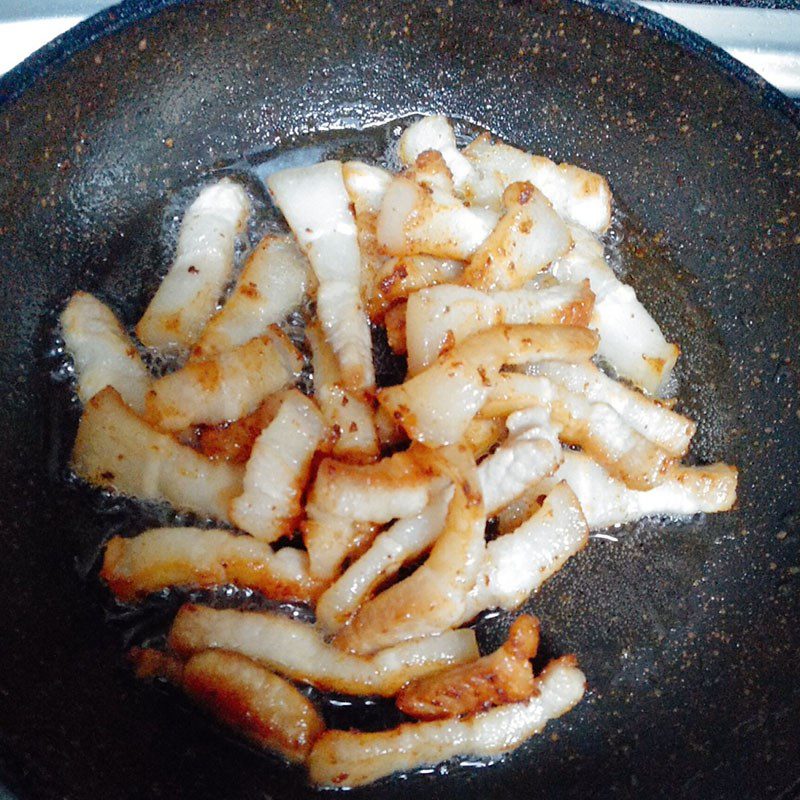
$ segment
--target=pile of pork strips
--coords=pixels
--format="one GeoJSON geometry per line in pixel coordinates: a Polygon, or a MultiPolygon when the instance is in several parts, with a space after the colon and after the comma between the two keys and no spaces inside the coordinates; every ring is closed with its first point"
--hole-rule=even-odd
{"type": "Polygon", "coordinates": [[[217,527],[160,528],[108,541],[101,576],[118,600],[131,604],[171,587],[210,588],[228,585],[252,589],[275,601],[305,603],[315,610],[315,625],[280,613],[183,605],[173,623],[166,648],[132,652],[139,676],[166,678],[247,738],[308,767],[311,781],[322,786],[353,786],[454,756],[489,757],[510,750],[578,703],[585,682],[573,656],[558,658],[534,675],[539,622],[519,615],[503,647],[481,658],[469,623],[486,609],[515,610],[588,542],[589,532],[651,515],[675,516],[728,510],[735,501],[737,470],[727,465],[681,465],[696,426],[661,395],[678,355],[630,287],[620,282],[606,261],[601,236],[610,224],[611,195],[605,178],[480,136],[460,151],[448,120],[429,116],[407,127],[399,141],[400,174],[360,162],[331,161],[271,174],[267,188],[292,232],[266,235],[236,273],[235,245],[251,214],[245,189],[227,177],[204,187],[184,215],[174,261],[131,338],[108,307],[88,293],[76,292],[62,313],[63,338],[74,363],[83,411],[71,461],[75,473],[90,484],[146,501],[161,501],[217,527]],[[410,721],[381,732],[326,730],[321,713],[295,683],[351,695],[391,696],[410,721]],[[404,382],[376,389],[372,327],[384,326],[391,348],[408,359],[404,382]],[[141,352],[169,356],[177,368],[158,378],[149,371],[141,352]],[[305,315],[303,341],[286,333],[299,313],[305,315]]]}

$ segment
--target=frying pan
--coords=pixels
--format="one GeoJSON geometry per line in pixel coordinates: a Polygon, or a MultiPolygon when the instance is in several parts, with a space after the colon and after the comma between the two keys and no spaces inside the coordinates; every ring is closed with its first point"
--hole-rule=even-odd
{"type": "MultiPolygon", "coordinates": [[[[798,111],[781,95],[713,47],[654,15],[622,3],[459,3],[177,2],[128,2],[79,26],[0,80],[0,476],[0,773],[19,798],[299,798],[313,795],[299,774],[231,739],[173,695],[134,682],[121,655],[131,622],[109,621],[93,567],[100,538],[129,524],[128,508],[71,486],[63,477],[76,414],[54,379],[54,311],[78,287],[98,292],[132,323],[143,309],[170,252],[170,233],[191,189],[213,170],[240,173],[258,191],[252,166],[311,140],[310,156],[354,150],[360,130],[417,112],[442,112],[522,145],[609,175],[619,206],[614,244],[646,304],[683,349],[679,375],[681,404],[701,422],[693,460],[725,459],[741,467],[740,505],[733,513],[689,520],[640,522],[597,540],[545,586],[529,605],[542,619],[548,653],[577,652],[592,690],[584,703],[504,761],[484,770],[453,765],[358,791],[356,796],[453,798],[557,797],[790,798],[800,793],[800,708],[798,598],[800,424],[798,404],[800,265],[798,242],[798,111]]],[[[484,643],[499,635],[507,619],[481,625],[484,643]]]]}

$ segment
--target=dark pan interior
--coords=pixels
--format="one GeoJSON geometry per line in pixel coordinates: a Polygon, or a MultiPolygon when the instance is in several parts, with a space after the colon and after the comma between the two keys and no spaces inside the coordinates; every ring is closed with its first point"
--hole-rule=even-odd
{"type": "Polygon", "coordinates": [[[724,75],[718,53],[689,52],[630,8],[558,3],[279,3],[233,0],[167,6],[149,19],[138,2],[96,19],[72,42],[86,46],[62,64],[56,47],[0,83],[0,257],[0,475],[0,574],[4,606],[0,619],[0,774],[20,798],[297,798],[311,795],[298,774],[229,738],[171,694],[135,683],[124,663],[120,625],[109,625],[88,557],[107,527],[125,524],[124,509],[98,510],[62,479],[72,416],[50,378],[53,311],[76,287],[97,291],[134,321],[170,253],[163,231],[191,188],[215,169],[253,173],[251,167],[319,131],[365,128],[416,112],[444,112],[523,145],[607,174],[622,208],[620,248],[645,302],[683,346],[682,402],[702,422],[695,459],[723,458],[741,467],[739,509],[729,514],[677,523],[645,522],[619,533],[619,542],[597,539],[530,603],[542,619],[548,653],[577,652],[592,692],[578,708],[498,766],[419,774],[353,793],[358,796],[451,798],[552,797],[790,798],[800,790],[800,683],[797,679],[800,546],[798,360],[800,277],[798,116],[753,78],[724,75]],[[115,33],[90,42],[105,27],[115,33]]]}

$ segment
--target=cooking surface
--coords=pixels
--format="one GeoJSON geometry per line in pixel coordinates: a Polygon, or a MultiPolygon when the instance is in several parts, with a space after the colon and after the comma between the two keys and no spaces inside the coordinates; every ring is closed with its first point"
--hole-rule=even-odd
{"type": "MultiPolygon", "coordinates": [[[[593,691],[590,699],[502,765],[465,774],[421,775],[384,785],[385,797],[482,798],[530,795],[532,785],[544,796],[791,797],[797,786],[799,688],[793,671],[798,647],[798,456],[800,441],[797,376],[798,341],[797,130],[771,91],[722,76],[715,67],[646,29],[584,7],[546,3],[498,8],[464,2],[456,17],[419,7],[413,17],[378,9],[374,29],[364,33],[364,4],[299,5],[294,18],[269,17],[262,3],[238,0],[208,9],[178,5],[93,45],[0,112],[0,130],[14,133],[0,154],[0,211],[2,218],[0,289],[7,300],[0,326],[0,432],[3,436],[2,576],[6,607],[0,618],[0,765],[26,798],[306,797],[294,775],[227,738],[171,696],[134,683],[122,662],[118,632],[105,624],[94,579],[84,584],[75,563],[107,525],[57,482],[64,445],[53,444],[54,418],[43,355],[53,318],[47,314],[75,288],[95,289],[133,315],[144,306],[149,276],[135,266],[160,264],[167,254],[154,240],[180,188],[249,154],[284,147],[313,127],[362,127],[415,111],[443,111],[492,129],[513,141],[609,174],[615,192],[643,238],[639,257],[669,265],[688,308],[702,309],[690,334],[680,333],[688,365],[709,354],[726,367],[704,383],[704,455],[725,458],[742,469],[740,508],[731,514],[677,524],[641,523],[619,542],[597,541],[535,598],[553,652],[576,651],[585,662],[593,691]]],[[[679,324],[667,304],[659,307],[670,332],[679,324]]]]}
{"type": "MultiPolygon", "coordinates": [[[[638,0],[641,5],[658,12],[708,39],[753,69],[774,85],[791,96],[800,98],[800,11],[792,0],[780,2],[729,2],[724,4],[669,2],[638,0]]],[[[87,17],[115,3],[104,0],[0,0],[0,74],[12,67],[36,49],[87,17]]]]}

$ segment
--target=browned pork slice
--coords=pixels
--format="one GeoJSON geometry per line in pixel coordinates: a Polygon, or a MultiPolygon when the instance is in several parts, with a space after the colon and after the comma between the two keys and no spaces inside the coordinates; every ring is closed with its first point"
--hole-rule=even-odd
{"type": "Polygon", "coordinates": [[[612,408],[637,432],[673,456],[678,457],[685,455],[697,425],[685,416],[674,411],[666,405],[620,383],[611,379],[590,362],[564,364],[555,360],[530,365],[528,369],[532,374],[540,375],[576,394],[582,395],[590,402],[604,403],[612,408]]]}
{"type": "Polygon", "coordinates": [[[250,456],[253,444],[261,432],[274,418],[279,406],[280,393],[270,397],[252,413],[230,423],[223,423],[216,425],[202,425],[195,428],[192,446],[205,456],[212,459],[223,459],[238,464],[245,464],[250,456]]]}
{"type": "Polygon", "coordinates": [[[381,168],[358,161],[349,161],[342,164],[342,173],[345,187],[352,205],[353,214],[356,222],[358,244],[361,256],[361,277],[362,293],[365,298],[371,298],[375,290],[375,279],[385,257],[380,250],[376,237],[377,218],[384,195],[392,179],[392,174],[381,168]]]}
{"type": "Polygon", "coordinates": [[[534,405],[543,406],[548,409],[553,422],[559,430],[559,438],[566,444],[580,447],[605,467],[613,477],[618,478],[634,489],[647,489],[659,484],[675,457],[643,436],[609,405],[602,402],[590,402],[581,394],[572,392],[544,377],[507,372],[499,375],[493,387],[491,396],[480,413],[492,418],[534,405]]]}
{"type": "Polygon", "coordinates": [[[278,601],[313,602],[322,590],[323,584],[310,577],[307,553],[288,547],[275,551],[267,544],[248,536],[236,535],[228,531],[193,528],[159,528],[146,531],[132,538],[114,537],[107,544],[100,576],[119,599],[127,602],[170,587],[210,588],[229,584],[257,590],[271,599],[278,601]]]}
{"type": "Polygon", "coordinates": [[[649,516],[687,516],[699,513],[714,513],[730,510],[735,502],[738,474],[735,467],[720,462],[705,466],[689,466],[674,464],[668,468],[661,483],[647,491],[638,491],[611,477],[603,467],[584,453],[566,450],[563,463],[553,476],[540,484],[537,490],[544,495],[551,481],[566,481],[577,497],[590,528],[594,530],[637,520],[649,516]]]}
{"type": "Polygon", "coordinates": [[[606,230],[611,220],[611,193],[607,180],[600,175],[570,164],[557,164],[543,156],[530,154],[499,141],[494,142],[487,134],[482,134],[472,141],[462,152],[473,168],[462,187],[464,195],[472,205],[498,207],[506,187],[515,182],[527,181],[534,185],[550,202],[557,213],[566,220],[580,225],[598,234],[606,230]]]}
{"type": "Polygon", "coordinates": [[[471,335],[499,324],[560,324],[584,326],[589,322],[594,297],[586,284],[562,284],[534,291],[526,289],[489,294],[463,286],[445,284],[416,291],[408,300],[405,322],[409,375],[413,376],[435,361],[440,354],[458,344],[471,335]]]}
{"type": "Polygon", "coordinates": [[[119,322],[111,309],[89,293],[79,291],[73,294],[61,315],[61,329],[66,349],[73,358],[77,380],[77,391],[81,402],[85,404],[96,394],[107,386],[111,386],[119,392],[125,402],[138,413],[144,413],[145,397],[151,382],[150,376],[135,346],[119,322]]]}
{"type": "Polygon", "coordinates": [[[500,706],[465,717],[402,724],[394,729],[369,733],[354,731],[327,731],[316,741],[308,761],[310,777],[315,785],[333,787],[353,787],[366,784],[393,773],[412,770],[424,765],[433,765],[458,755],[479,758],[496,756],[509,751],[545,728],[547,722],[566,713],[580,701],[585,691],[585,677],[576,665],[574,657],[565,656],[550,663],[536,679],[536,691],[530,699],[500,706]]]}
{"type": "Polygon", "coordinates": [[[369,304],[371,319],[378,324],[382,323],[388,310],[396,304],[406,300],[419,290],[429,287],[456,282],[460,277],[464,268],[463,262],[423,255],[392,257],[384,259],[374,277],[372,294],[369,304]]]}
{"type": "Polygon", "coordinates": [[[341,162],[327,161],[312,166],[288,169],[272,174],[268,180],[269,190],[273,200],[283,214],[310,262],[319,284],[316,297],[318,318],[338,361],[346,387],[356,390],[373,387],[374,379],[369,322],[361,299],[361,282],[362,268],[355,221],[344,181],[341,162]]]}
{"type": "Polygon", "coordinates": [[[447,118],[441,115],[429,115],[424,117],[408,126],[403,132],[398,143],[398,155],[401,163],[408,167],[414,166],[420,155],[432,151],[440,153],[452,177],[454,187],[458,190],[472,171],[472,165],[458,149],[455,134],[451,125],[447,118]]]}
{"type": "Polygon", "coordinates": [[[597,335],[585,328],[557,325],[500,325],[472,335],[443,355],[427,368],[402,384],[379,391],[379,401],[382,407],[400,423],[411,438],[431,446],[451,444],[461,440],[470,422],[488,399],[492,384],[502,366],[553,359],[584,362],[595,352],[597,335]]]}
{"type": "Polygon", "coordinates": [[[492,515],[521,495],[529,487],[538,483],[545,477],[553,474],[562,461],[562,449],[558,437],[558,428],[553,425],[546,408],[535,405],[509,415],[506,422],[509,437],[479,464],[477,473],[487,515],[492,515]]]}
{"type": "Polygon", "coordinates": [[[73,448],[71,466],[77,475],[92,484],[145,500],[167,501],[177,508],[229,522],[228,506],[231,499],[241,493],[243,472],[242,467],[225,462],[209,460],[190,447],[182,444],[169,435],[156,430],[124,404],[116,390],[108,387],[93,397],[84,409],[73,448]]]}
{"type": "Polygon", "coordinates": [[[512,532],[498,537],[487,544],[478,575],[469,596],[462,621],[468,621],[485,609],[499,607],[508,610],[516,609],[569,559],[587,545],[589,530],[577,498],[567,484],[562,482],[556,485],[548,494],[541,508],[512,532]]]}
{"type": "MultiPolygon", "coordinates": [[[[317,608],[317,620],[328,631],[338,630],[379,585],[395,575],[403,565],[412,561],[430,548],[441,533],[453,490],[451,486],[437,493],[418,515],[397,520],[389,529],[378,535],[372,544],[321,596],[317,608]]],[[[509,437],[477,467],[477,478],[487,514],[495,513],[545,476],[551,474],[561,462],[562,450],[555,432],[550,425],[545,410],[532,408],[508,418],[509,437]]]]}
{"type": "Polygon", "coordinates": [[[136,328],[137,336],[144,345],[161,350],[186,350],[196,343],[216,309],[219,300],[232,275],[236,236],[243,231],[251,206],[244,188],[227,178],[223,179],[204,188],[186,212],[182,222],[175,257],[170,268],[136,328]]]}
{"type": "Polygon", "coordinates": [[[146,398],[147,418],[153,425],[167,431],[180,431],[196,423],[212,424],[239,419],[253,412],[268,396],[292,383],[299,375],[303,364],[302,357],[285,334],[274,326],[265,336],[253,339],[234,349],[223,352],[207,360],[191,361],[182,368],[165,376],[154,382],[146,398]]]}
{"type": "Polygon", "coordinates": [[[531,697],[536,688],[530,659],[536,655],[539,641],[539,624],[537,618],[522,614],[513,624],[505,643],[492,653],[468,664],[454,666],[431,675],[416,679],[402,689],[396,699],[397,707],[406,714],[417,719],[428,720],[459,716],[483,710],[489,707],[525,700],[531,697]]]}
{"type": "Polygon", "coordinates": [[[561,428],[560,438],[566,444],[580,447],[605,467],[609,473],[634,489],[645,490],[656,486],[664,480],[667,470],[674,460],[668,453],[642,436],[627,424],[614,409],[604,403],[590,403],[581,396],[555,386],[551,403],[552,418],[561,428]]]}
{"type": "Polygon", "coordinates": [[[314,742],[325,729],[323,720],[313,704],[288,681],[249,659],[235,653],[211,650],[192,655],[184,664],[178,659],[155,650],[134,650],[131,654],[140,678],[162,677],[179,686],[196,702],[219,720],[259,746],[274,751],[293,763],[305,762],[314,742]]]}
{"type": "Polygon", "coordinates": [[[320,633],[314,626],[271,612],[249,612],[238,610],[217,610],[202,606],[184,605],[176,617],[169,635],[169,646],[183,658],[207,649],[220,649],[239,653],[288,678],[316,686],[320,689],[358,695],[374,694],[391,697],[404,685],[414,678],[440,670],[449,665],[471,661],[479,656],[473,630],[464,629],[409,641],[366,657],[346,653],[326,643],[320,633]]]}
{"type": "Polygon", "coordinates": [[[409,450],[396,453],[375,463],[362,465],[326,458],[320,464],[306,504],[307,518],[303,524],[304,541],[311,559],[311,569],[314,575],[331,580],[336,577],[345,558],[353,552],[367,546],[377,532],[377,524],[417,514],[427,505],[431,497],[443,488],[449,480],[440,473],[432,452],[422,446],[413,446],[409,450]]]}
{"type": "Polygon", "coordinates": [[[403,565],[412,561],[427,551],[442,532],[453,491],[452,487],[447,487],[432,498],[429,504],[419,514],[398,520],[375,538],[370,547],[358,559],[354,560],[340,577],[320,596],[316,609],[317,623],[328,632],[335,632],[351,617],[365,600],[370,597],[380,584],[397,574],[403,565]]]}
{"type": "Polygon", "coordinates": [[[340,573],[344,562],[367,548],[378,532],[380,526],[370,522],[358,521],[313,508],[307,508],[307,517],[301,524],[303,540],[309,554],[311,571],[314,576],[329,583],[335,580],[340,573]]]}
{"type": "Polygon", "coordinates": [[[271,325],[282,322],[290,312],[300,306],[314,279],[306,258],[290,236],[266,235],[249,255],[234,288],[221,310],[212,317],[199,340],[192,350],[192,358],[203,360],[246,343],[252,339],[266,334],[271,325]]]}
{"type": "Polygon", "coordinates": [[[603,245],[590,232],[574,224],[569,228],[575,246],[551,267],[552,274],[561,282],[573,282],[589,280],[596,299],[591,324],[601,337],[598,352],[620,376],[655,395],[663,390],[679,355],[679,348],[666,340],[659,326],[638,298],[634,289],[619,280],[605,259],[603,245]]]}
{"type": "Polygon", "coordinates": [[[503,193],[504,214],[491,233],[473,254],[461,278],[462,284],[485,291],[511,290],[520,288],[555,260],[564,255],[573,244],[568,228],[546,197],[530,183],[520,182],[509,185],[503,193]]]}
{"type": "Polygon", "coordinates": [[[293,533],[302,512],[301,499],[307,483],[313,457],[325,439],[327,428],[315,403],[296,389],[286,393],[275,417],[256,439],[245,468],[242,494],[232,500],[229,513],[232,521],[241,529],[266,542],[271,542],[293,533]]]}
{"type": "Polygon", "coordinates": [[[369,653],[408,639],[442,632],[454,626],[463,615],[468,594],[474,583],[484,546],[484,533],[486,517],[471,453],[453,463],[454,491],[442,531],[425,562],[408,577],[385,590],[363,605],[345,628],[338,633],[335,642],[340,648],[357,653],[369,653]]]}
{"type": "Polygon", "coordinates": [[[346,388],[334,354],[318,325],[312,324],[305,329],[312,353],[314,394],[333,439],[332,452],[335,457],[357,462],[373,461],[379,454],[379,444],[375,425],[372,401],[362,392],[353,391],[346,388]]]}
{"type": "Polygon", "coordinates": [[[395,176],[385,193],[377,221],[377,241],[383,252],[391,256],[426,255],[459,261],[468,260],[492,231],[495,219],[465,205],[462,201],[441,188],[420,185],[409,176],[395,176]]]}
{"type": "Polygon", "coordinates": [[[447,478],[440,473],[429,449],[417,445],[371,464],[360,465],[328,458],[321,462],[308,501],[308,507],[352,520],[385,523],[397,518],[419,513],[427,504],[432,496],[447,484],[447,478]]]}

